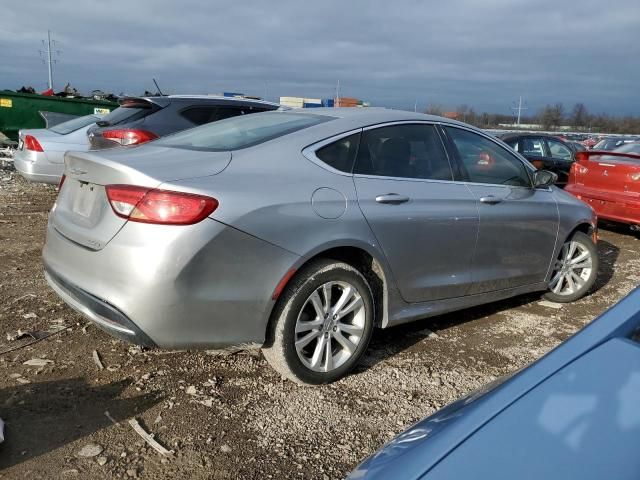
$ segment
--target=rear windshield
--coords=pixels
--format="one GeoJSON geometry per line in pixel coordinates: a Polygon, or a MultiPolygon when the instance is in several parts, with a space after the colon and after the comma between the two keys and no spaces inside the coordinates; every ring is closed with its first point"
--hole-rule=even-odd
{"type": "Polygon", "coordinates": [[[100,121],[96,122],[99,126],[113,126],[132,121],[137,120],[157,111],[160,107],[152,103],[144,100],[140,101],[126,100],[123,104],[102,118],[100,121]]]}
{"type": "Polygon", "coordinates": [[[49,130],[59,134],[64,135],[68,134],[87,126],[92,124],[99,120],[99,117],[95,115],[87,115],[80,117],[76,118],[63,122],[52,127],[49,130]]]}
{"type": "Polygon", "coordinates": [[[254,114],[234,117],[211,123],[165,137],[154,142],[155,145],[162,145],[170,147],[211,151],[225,151],[236,150],[253,146],[332,119],[332,117],[308,114],[301,114],[278,112],[264,112],[254,114]]]}
{"type": "Polygon", "coordinates": [[[631,153],[640,154],[640,143],[630,143],[623,146],[619,147],[614,150],[614,152],[625,153],[631,153]]]}

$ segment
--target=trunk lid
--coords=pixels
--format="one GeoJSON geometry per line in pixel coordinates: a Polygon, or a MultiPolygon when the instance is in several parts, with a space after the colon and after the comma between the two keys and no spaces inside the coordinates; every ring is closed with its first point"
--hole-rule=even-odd
{"type": "Polygon", "coordinates": [[[153,189],[165,182],[215,175],[224,170],[231,160],[231,152],[211,152],[189,151],[180,149],[148,145],[135,148],[125,148],[103,152],[68,152],[65,156],[65,180],[51,214],[51,220],[55,229],[68,239],[92,250],[100,250],[114,237],[127,221],[114,213],[108,201],[105,185],[120,184],[141,186],[153,189]]]}
{"type": "Polygon", "coordinates": [[[621,194],[640,194],[640,157],[636,158],[629,156],[596,155],[598,156],[590,156],[588,162],[581,162],[574,168],[576,184],[604,193],[609,192],[621,194]]]}

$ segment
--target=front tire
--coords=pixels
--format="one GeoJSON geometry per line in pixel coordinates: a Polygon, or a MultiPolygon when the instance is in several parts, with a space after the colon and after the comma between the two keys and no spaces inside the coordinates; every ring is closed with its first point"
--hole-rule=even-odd
{"type": "Polygon", "coordinates": [[[345,263],[327,259],[319,259],[311,263],[299,272],[286,288],[274,312],[274,320],[269,345],[263,348],[263,353],[270,365],[284,377],[301,384],[313,385],[331,383],[344,376],[355,367],[366,350],[372,334],[374,323],[374,304],[370,287],[364,276],[356,269],[345,263]]]}
{"type": "Polygon", "coordinates": [[[568,303],[582,298],[591,288],[596,280],[598,268],[598,256],[597,247],[589,236],[581,232],[576,232],[565,242],[555,263],[549,286],[550,291],[543,296],[548,300],[560,303],[568,303]]]}

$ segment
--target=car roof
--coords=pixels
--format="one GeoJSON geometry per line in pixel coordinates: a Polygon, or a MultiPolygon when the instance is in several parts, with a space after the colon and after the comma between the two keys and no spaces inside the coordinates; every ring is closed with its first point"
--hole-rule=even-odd
{"type": "Polygon", "coordinates": [[[399,121],[424,121],[444,123],[469,127],[467,124],[443,117],[415,112],[391,109],[382,107],[320,107],[316,108],[294,108],[286,111],[289,113],[323,116],[361,123],[372,124],[399,121]]]}
{"type": "Polygon", "coordinates": [[[200,100],[205,102],[209,101],[212,103],[236,103],[247,104],[266,105],[276,107],[280,107],[280,104],[251,98],[241,97],[230,97],[219,95],[191,95],[185,94],[183,95],[149,96],[133,97],[126,97],[126,99],[134,99],[138,98],[147,100],[156,103],[161,103],[167,99],[188,100],[200,100]]]}
{"type": "Polygon", "coordinates": [[[502,140],[515,138],[530,137],[536,137],[551,138],[562,141],[567,141],[560,138],[556,135],[544,133],[528,132],[521,133],[507,133],[499,136],[502,140]]]}

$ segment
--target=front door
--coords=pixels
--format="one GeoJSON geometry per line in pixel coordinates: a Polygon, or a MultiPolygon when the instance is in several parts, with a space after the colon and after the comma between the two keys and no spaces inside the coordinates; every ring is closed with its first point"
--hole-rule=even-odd
{"type": "Polygon", "coordinates": [[[477,246],[472,264],[473,274],[473,286],[469,293],[480,293],[501,290],[543,282],[547,274],[556,244],[559,222],[558,208],[551,188],[533,189],[530,171],[519,158],[495,142],[468,130],[454,127],[446,127],[449,144],[460,164],[463,177],[478,203],[480,224],[477,246]]]}
{"type": "Polygon", "coordinates": [[[478,217],[476,201],[465,184],[453,182],[452,171],[439,134],[432,124],[397,124],[365,130],[362,135],[354,172],[354,179],[359,205],[387,259],[403,299],[408,302],[420,302],[462,296],[468,292],[472,278],[469,266],[472,262],[478,229],[478,217]]]}

